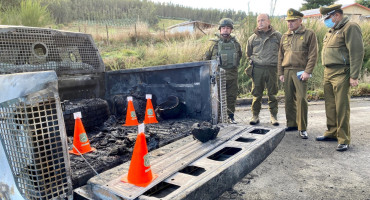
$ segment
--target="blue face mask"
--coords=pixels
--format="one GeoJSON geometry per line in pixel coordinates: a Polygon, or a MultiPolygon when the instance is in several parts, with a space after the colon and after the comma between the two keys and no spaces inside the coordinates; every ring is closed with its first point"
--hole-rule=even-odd
{"type": "Polygon", "coordinates": [[[336,23],[332,22],[331,18],[324,20],[325,25],[329,28],[333,28],[335,24],[336,23]]]}

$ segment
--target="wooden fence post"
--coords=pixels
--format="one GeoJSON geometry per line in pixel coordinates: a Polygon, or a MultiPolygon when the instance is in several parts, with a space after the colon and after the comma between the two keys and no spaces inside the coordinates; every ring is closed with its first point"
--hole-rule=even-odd
{"type": "Polygon", "coordinates": [[[109,43],[109,38],[108,25],[106,23],[106,27],[107,37],[107,43],[109,46],[110,41],[109,43]]]}
{"type": "Polygon", "coordinates": [[[137,31],[136,22],[134,28],[135,26],[135,44],[137,44],[137,31]]]}
{"type": "Polygon", "coordinates": [[[166,39],[165,30],[164,23],[163,26],[164,39],[166,39]]]}

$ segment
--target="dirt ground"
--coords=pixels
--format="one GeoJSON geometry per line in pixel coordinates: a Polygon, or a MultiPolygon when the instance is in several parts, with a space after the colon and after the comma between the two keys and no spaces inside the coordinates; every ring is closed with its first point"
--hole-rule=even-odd
{"type": "MultiPolygon", "coordinates": [[[[352,139],[349,151],[343,152],[336,152],[337,142],[321,142],[315,141],[315,137],[323,134],[326,129],[326,121],[324,105],[324,101],[312,102],[309,103],[308,123],[308,131],[309,137],[306,141],[300,138],[297,131],[287,132],[281,143],[269,157],[254,170],[221,196],[220,195],[219,200],[228,199],[314,199],[354,199],[359,200],[370,199],[370,98],[351,99],[351,137],[352,139]]],[[[248,123],[251,116],[250,105],[237,107],[236,116],[236,120],[240,123],[248,123]]],[[[269,111],[267,105],[263,105],[260,117],[261,122],[260,126],[271,126],[269,123],[269,111]]],[[[280,127],[286,127],[284,103],[280,103],[278,117],[280,123],[280,127]]]]}

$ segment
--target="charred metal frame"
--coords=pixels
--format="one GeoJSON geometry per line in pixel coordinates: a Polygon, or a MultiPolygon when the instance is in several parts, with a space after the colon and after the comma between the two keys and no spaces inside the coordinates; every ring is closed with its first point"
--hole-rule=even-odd
{"type": "Polygon", "coordinates": [[[219,107],[223,102],[225,106],[227,101],[220,101],[220,94],[225,96],[225,92],[218,93],[219,84],[224,82],[216,61],[203,61],[201,62],[196,62],[170,65],[150,67],[134,69],[111,71],[105,73],[105,81],[106,91],[105,98],[111,105],[115,95],[127,95],[132,93],[153,94],[156,98],[158,104],[165,102],[170,95],[177,96],[181,101],[186,103],[186,112],[189,117],[209,121],[215,124],[219,122],[219,107]]]}
{"type": "Polygon", "coordinates": [[[8,180],[6,176],[12,176],[19,192],[25,199],[72,199],[72,188],[69,158],[67,151],[67,143],[63,118],[59,97],[57,91],[57,78],[55,72],[40,72],[36,73],[29,73],[6,75],[0,75],[0,90],[5,93],[0,98],[0,117],[1,161],[0,165],[3,171],[10,168],[11,174],[0,174],[1,179],[8,180]],[[28,84],[28,80],[33,82],[33,84],[28,84]]]}
{"type": "Polygon", "coordinates": [[[60,31],[49,29],[36,28],[19,26],[0,26],[0,74],[8,74],[12,73],[54,70],[59,75],[70,74],[84,74],[99,73],[104,71],[104,66],[98,50],[89,34],[60,31]]]}
{"type": "Polygon", "coordinates": [[[58,74],[59,93],[61,100],[68,100],[104,97],[104,78],[103,74],[105,67],[98,50],[90,34],[62,31],[50,29],[19,26],[0,26],[0,74],[8,74],[26,72],[31,72],[53,70],[58,74]]]}

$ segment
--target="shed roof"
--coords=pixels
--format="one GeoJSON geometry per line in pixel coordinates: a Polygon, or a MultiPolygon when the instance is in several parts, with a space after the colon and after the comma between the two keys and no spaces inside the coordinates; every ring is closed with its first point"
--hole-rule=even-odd
{"type": "Polygon", "coordinates": [[[203,26],[217,26],[213,24],[212,24],[199,21],[188,21],[184,22],[181,23],[177,24],[176,24],[167,28],[167,29],[171,29],[176,27],[185,26],[192,24],[197,24],[203,26]]]}
{"type": "MultiPolygon", "coordinates": [[[[306,10],[301,12],[304,14],[304,18],[316,17],[316,16],[320,17],[321,15],[319,9],[320,8],[315,8],[317,9],[306,10]]],[[[359,6],[366,9],[370,11],[370,8],[368,8],[357,3],[354,3],[350,4],[343,4],[341,8],[344,10],[349,7],[354,6],[359,6]]]]}

